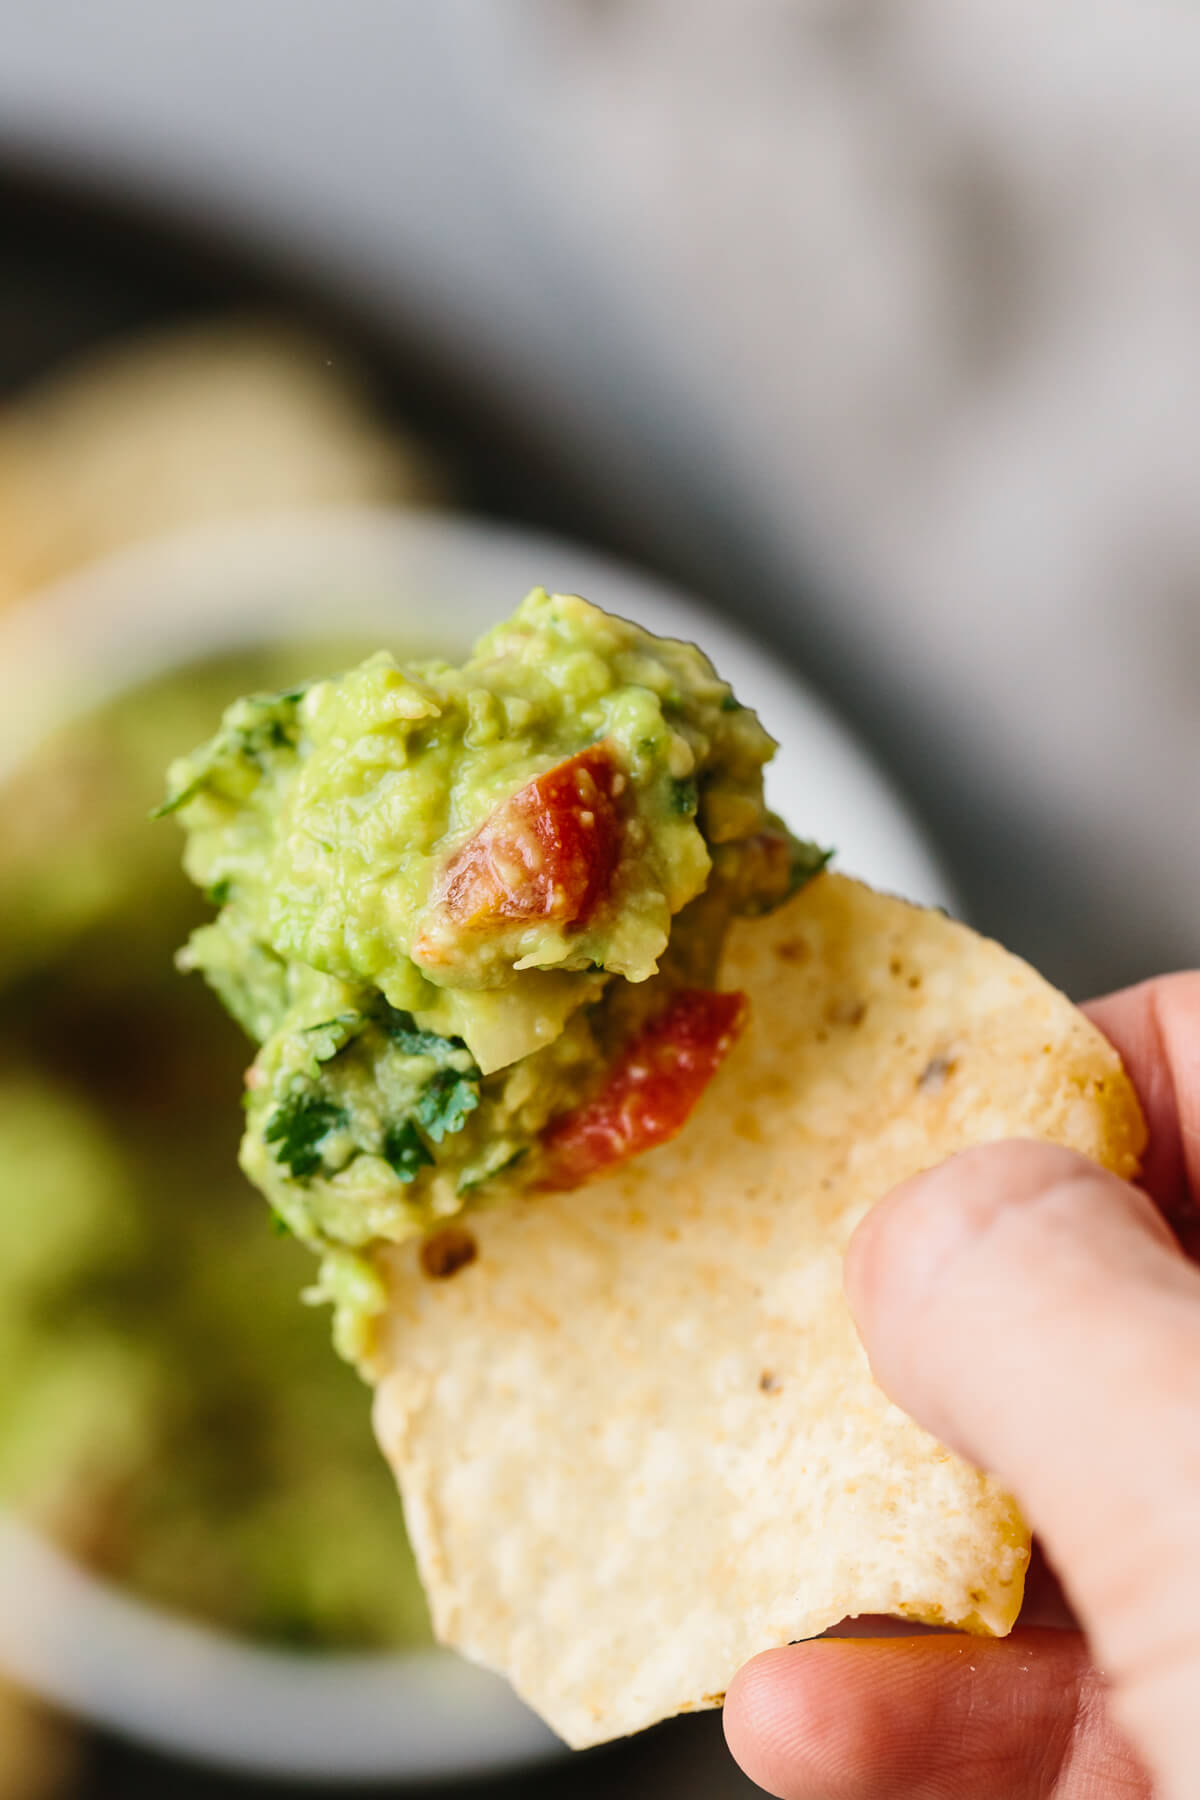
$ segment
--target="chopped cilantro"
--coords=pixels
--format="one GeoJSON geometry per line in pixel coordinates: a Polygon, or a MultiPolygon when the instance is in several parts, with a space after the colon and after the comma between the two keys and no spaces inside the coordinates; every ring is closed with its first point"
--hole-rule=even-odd
{"type": "Polygon", "coordinates": [[[305,1028],[304,1035],[313,1039],[312,1052],[315,1062],[322,1063],[332,1060],[358,1033],[366,1022],[363,1013],[356,1011],[348,1011],[305,1028]]]}
{"type": "Polygon", "coordinates": [[[424,1030],[417,1026],[411,1013],[392,1007],[382,996],[378,1004],[377,1016],[390,1041],[405,1054],[428,1057],[441,1064],[461,1060],[461,1054],[466,1048],[463,1039],[456,1037],[446,1037],[424,1030]]]}
{"type": "Polygon", "coordinates": [[[196,772],[152,811],[151,818],[158,819],[172,814],[190,802],[218,776],[224,764],[248,763],[261,773],[266,771],[271,752],[293,749],[299,732],[294,710],[303,688],[276,695],[258,694],[236,702],[227,711],[220,731],[188,761],[196,772]]]}
{"type": "Polygon", "coordinates": [[[349,1122],[345,1109],[310,1090],[296,1089],[273,1110],[264,1132],[265,1142],[278,1146],[275,1159],[287,1166],[293,1178],[303,1180],[315,1174],[322,1166],[321,1146],[333,1132],[345,1129],[349,1122]]]}
{"type": "Polygon", "coordinates": [[[383,1156],[402,1182],[408,1183],[415,1179],[421,1168],[434,1162],[433,1156],[410,1119],[391,1125],[386,1132],[383,1145],[383,1156]]]}
{"type": "Polygon", "coordinates": [[[825,868],[834,855],[834,849],[824,849],[812,841],[793,840],[787,897],[791,896],[825,868]]]}
{"type": "Polygon", "coordinates": [[[522,1160],[529,1153],[529,1145],[523,1145],[503,1154],[500,1159],[482,1167],[465,1170],[457,1183],[456,1192],[460,1195],[475,1191],[486,1182],[509,1170],[522,1160]]]}
{"type": "Polygon", "coordinates": [[[698,791],[696,781],[689,779],[673,779],[670,783],[670,804],[672,812],[684,816],[694,816],[698,806],[698,791]]]}
{"type": "Polygon", "coordinates": [[[737,712],[744,710],[742,704],[731,691],[723,695],[720,704],[720,711],[727,713],[737,712]]]}
{"type": "Polygon", "coordinates": [[[435,1143],[462,1129],[469,1114],[478,1106],[480,1098],[480,1080],[478,1072],[466,1074],[450,1068],[442,1068],[437,1071],[421,1092],[416,1105],[416,1118],[435,1143]]]}
{"type": "Polygon", "coordinates": [[[232,889],[232,881],[228,878],[224,878],[209,886],[205,891],[205,897],[213,907],[221,908],[228,902],[232,889]]]}
{"type": "Polygon", "coordinates": [[[174,792],[169,794],[165,800],[152,810],[149,816],[151,820],[158,820],[175,813],[194,798],[207,781],[209,773],[207,769],[204,774],[196,777],[174,792]]]}

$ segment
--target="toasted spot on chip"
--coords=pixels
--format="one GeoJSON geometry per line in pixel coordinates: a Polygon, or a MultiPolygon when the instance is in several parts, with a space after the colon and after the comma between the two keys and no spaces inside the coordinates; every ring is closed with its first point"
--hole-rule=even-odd
{"type": "Polygon", "coordinates": [[[470,1231],[455,1223],[444,1227],[425,1239],[420,1246],[419,1259],[422,1272],[431,1279],[444,1280],[476,1260],[478,1248],[475,1238],[470,1231]]]}
{"type": "Polygon", "coordinates": [[[810,947],[804,939],[799,937],[790,937],[779,943],[776,947],[776,954],[779,959],[789,963],[798,964],[807,960],[811,954],[810,947]]]}
{"type": "Polygon", "coordinates": [[[957,1068],[957,1058],[945,1055],[934,1055],[926,1064],[917,1078],[917,1088],[924,1093],[934,1093],[940,1091],[945,1085],[948,1078],[957,1068]]]}
{"type": "Polygon", "coordinates": [[[735,925],[721,970],[722,985],[751,995],[750,1024],[677,1138],[575,1192],[529,1195],[474,1217],[482,1265],[478,1280],[426,1281],[411,1245],[380,1258],[394,1298],[383,1331],[375,1430],[403,1488],[407,1518],[439,1638],[503,1673],[568,1742],[581,1746],[640,1729],[669,1714],[717,1703],[739,1665],[764,1648],[813,1637],[848,1617],[876,1614],[984,1633],[1006,1633],[1019,1610],[1030,1537],[1011,1497],[919,1429],[876,1388],[842,1292],[842,1258],[851,1233],[871,1205],[907,1176],[971,1144],[1008,1134],[1064,1143],[1129,1177],[1145,1143],[1141,1113],[1114,1051],[1072,1005],[1018,959],[952,922],[826,872],[773,916],[735,925]],[[857,1029],[826,1029],[827,1009],[849,994],[867,1007],[857,1029]],[[734,1125],[752,1112],[760,1123],[753,1139],[734,1125]],[[812,950],[797,961],[779,952],[799,940],[812,950]],[[917,990],[897,974],[921,972],[917,990]]]}

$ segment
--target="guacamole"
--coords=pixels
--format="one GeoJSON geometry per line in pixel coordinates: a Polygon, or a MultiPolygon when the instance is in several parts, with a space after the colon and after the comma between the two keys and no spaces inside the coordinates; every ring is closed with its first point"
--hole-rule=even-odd
{"type": "Polygon", "coordinates": [[[247,1059],[241,1032],[171,970],[172,950],[205,909],[179,870],[175,842],[145,815],[160,791],[162,766],[181,730],[199,734],[230,695],[253,685],[279,684],[346,645],[320,651],[244,653],[156,680],[69,727],[0,788],[0,839],[7,848],[0,911],[7,936],[0,964],[0,1156],[5,1172],[0,1219],[0,1505],[20,1512],[90,1568],[154,1603],[260,1641],[321,1649],[397,1649],[429,1642],[429,1627],[392,1481],[372,1442],[367,1397],[353,1372],[330,1356],[323,1320],[295,1302],[311,1263],[300,1244],[281,1240],[236,1167],[237,1123],[228,1103],[247,1059]]]}
{"type": "Polygon", "coordinates": [[[171,766],[163,812],[177,812],[188,834],[185,868],[219,910],[182,951],[181,966],[201,971],[260,1048],[248,1075],[242,1165],[295,1234],[325,1255],[319,1291],[339,1303],[339,1343],[369,1365],[371,1313],[382,1303],[369,1263],[372,1244],[433,1231],[462,1210],[522,1186],[571,1185],[677,1131],[736,1036],[745,1010],[739,997],[712,991],[717,961],[730,917],[776,906],[825,860],[766,810],[761,776],[774,742],[695,646],[659,638],[578,598],[536,590],[457,667],[438,661],[402,665],[384,651],[335,678],[236,701],[209,742],[171,766]]]}

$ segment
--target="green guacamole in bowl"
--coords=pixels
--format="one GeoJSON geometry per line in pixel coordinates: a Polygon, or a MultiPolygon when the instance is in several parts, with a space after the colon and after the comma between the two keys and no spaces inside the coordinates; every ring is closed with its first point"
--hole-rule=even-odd
{"type": "Polygon", "coordinates": [[[227,1104],[252,1051],[244,1036],[173,969],[174,947],[206,910],[179,868],[177,842],[149,820],[166,758],[239,692],[299,678],[328,661],[327,645],[317,653],[241,652],[155,679],[60,732],[0,788],[0,1149],[6,1189],[0,1212],[0,1504],[31,1521],[82,1563],[151,1603],[264,1644],[325,1650],[394,1650],[427,1645],[430,1632],[393,1482],[371,1439],[368,1389],[328,1351],[327,1321],[296,1300],[312,1273],[301,1245],[280,1240],[236,1166],[237,1120],[227,1104]]]}

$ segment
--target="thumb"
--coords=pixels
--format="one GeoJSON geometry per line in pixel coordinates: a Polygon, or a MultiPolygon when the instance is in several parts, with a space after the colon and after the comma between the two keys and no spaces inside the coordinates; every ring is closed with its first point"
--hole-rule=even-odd
{"type": "Polygon", "coordinates": [[[1200,1273],[1184,1260],[1147,1197],[1074,1153],[1050,1145],[1018,1142],[973,1149],[901,1186],[867,1217],[850,1246],[846,1289],[876,1376],[889,1395],[937,1437],[995,1475],[1015,1493],[1049,1553],[1115,1691],[1116,1711],[1171,1795],[1200,1792],[1200,1754],[1192,1721],[1200,1704],[1200,1567],[1195,1554],[1200,1505],[1200,1273]]]}

